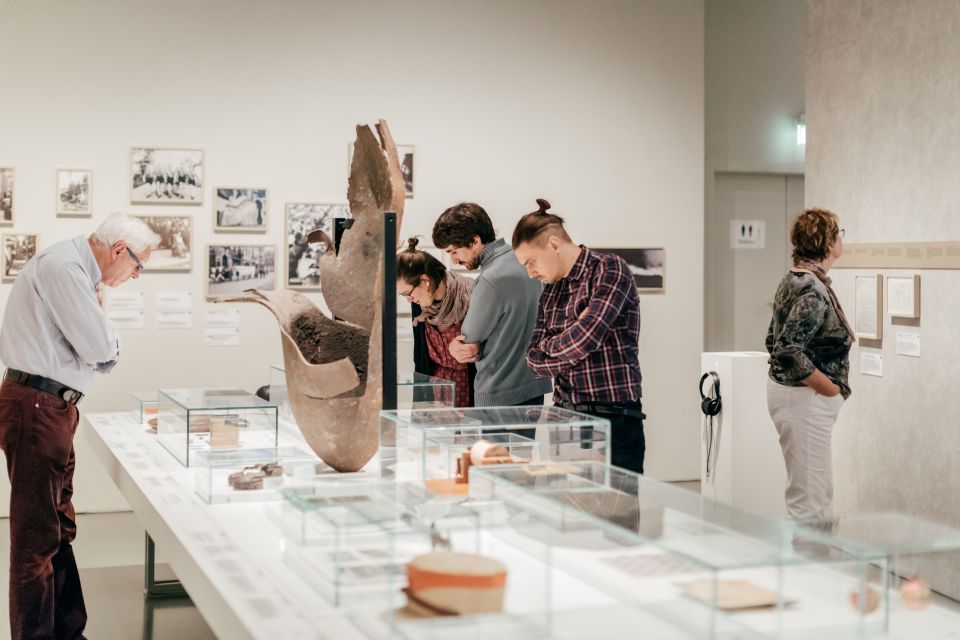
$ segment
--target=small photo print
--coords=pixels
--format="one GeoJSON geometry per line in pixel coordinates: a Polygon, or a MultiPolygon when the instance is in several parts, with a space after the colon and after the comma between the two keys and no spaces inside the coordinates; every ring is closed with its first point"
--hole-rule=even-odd
{"type": "Polygon", "coordinates": [[[405,187],[405,194],[408,199],[414,196],[414,145],[397,145],[397,149],[399,158],[401,172],[403,176],[405,187]]]}
{"type": "Polygon", "coordinates": [[[351,218],[349,206],[344,204],[287,203],[285,209],[287,248],[287,262],[286,287],[298,289],[321,289],[320,281],[319,258],[328,250],[325,242],[307,243],[307,237],[314,230],[323,230],[333,241],[334,237],[334,219],[339,218],[351,218]]]}
{"type": "Polygon", "coordinates": [[[268,202],[266,189],[252,188],[217,187],[214,191],[214,230],[218,232],[255,232],[264,233],[267,229],[268,202]]]}
{"type": "Polygon", "coordinates": [[[57,171],[57,216],[62,217],[90,217],[92,213],[91,203],[92,181],[92,170],[77,170],[65,169],[57,171]]]}
{"type": "Polygon", "coordinates": [[[623,258],[627,263],[632,273],[639,293],[652,293],[665,291],[665,249],[659,248],[625,249],[621,248],[596,248],[595,252],[614,254],[623,258]]]}
{"type": "Polygon", "coordinates": [[[2,238],[3,248],[3,280],[8,282],[13,281],[22,270],[25,265],[37,252],[37,234],[4,234],[2,238]]]}
{"type": "Polygon", "coordinates": [[[198,149],[164,149],[140,147],[134,147],[131,152],[131,204],[175,204],[198,205],[203,202],[203,151],[198,149]]]}
{"type": "Polygon", "coordinates": [[[144,266],[144,272],[190,272],[192,268],[192,217],[183,215],[158,215],[154,216],[137,216],[145,221],[150,228],[161,237],[161,241],[144,266]]]}
{"type": "Polygon", "coordinates": [[[0,167],[0,225],[8,226],[13,225],[13,209],[14,187],[14,169],[0,167]]]}
{"type": "Polygon", "coordinates": [[[241,294],[247,289],[259,289],[263,291],[271,291],[276,289],[276,247],[272,245],[247,245],[211,245],[207,246],[208,262],[207,299],[241,294]]]}

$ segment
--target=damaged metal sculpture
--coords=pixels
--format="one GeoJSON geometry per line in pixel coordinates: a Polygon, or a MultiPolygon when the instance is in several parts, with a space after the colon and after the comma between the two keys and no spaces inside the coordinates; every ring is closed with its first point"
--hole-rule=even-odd
{"type": "Polygon", "coordinates": [[[334,250],[334,242],[321,230],[308,235],[308,242],[326,241],[327,251],[319,260],[320,277],[324,300],[335,318],[329,318],[303,294],[288,290],[270,291],[249,290],[246,295],[221,300],[256,302],[270,309],[280,325],[287,384],[292,413],[308,444],[323,461],[339,472],[359,471],[376,453],[378,442],[378,414],[382,407],[382,356],[381,333],[384,213],[394,211],[398,230],[401,224],[405,193],[396,147],[385,120],[376,123],[377,136],[369,126],[358,126],[349,179],[348,199],[354,224],[343,232],[339,253],[334,250]]]}

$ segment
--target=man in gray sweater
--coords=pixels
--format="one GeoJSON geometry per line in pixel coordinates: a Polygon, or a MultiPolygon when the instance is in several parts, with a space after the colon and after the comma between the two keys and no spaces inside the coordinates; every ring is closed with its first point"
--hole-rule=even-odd
{"type": "Polygon", "coordinates": [[[460,362],[476,362],[477,371],[474,386],[476,406],[543,405],[544,395],[552,390],[551,380],[544,378],[535,378],[526,363],[525,352],[535,323],[542,284],[529,278],[517,260],[511,247],[502,238],[496,239],[491,220],[483,208],[474,203],[460,203],[446,210],[435,223],[432,234],[435,245],[449,254],[454,262],[471,270],[479,267],[480,271],[471,294],[469,308],[462,326],[462,335],[449,344],[450,353],[460,362]]]}

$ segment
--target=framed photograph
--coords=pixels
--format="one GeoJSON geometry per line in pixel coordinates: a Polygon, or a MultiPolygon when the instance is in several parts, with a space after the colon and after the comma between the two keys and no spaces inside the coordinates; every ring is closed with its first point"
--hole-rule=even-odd
{"type": "Polygon", "coordinates": [[[0,226],[12,226],[14,221],[13,216],[14,189],[14,168],[8,168],[0,167],[0,226]]]}
{"type": "Polygon", "coordinates": [[[56,213],[58,217],[92,217],[92,170],[61,169],[57,171],[57,209],[56,213]]]}
{"type": "Polygon", "coordinates": [[[276,249],[275,245],[251,244],[232,244],[230,245],[207,245],[207,260],[208,275],[206,293],[208,299],[214,299],[226,296],[242,294],[244,290],[257,288],[266,291],[276,290],[276,249]]]}
{"type": "Polygon", "coordinates": [[[888,311],[891,317],[910,319],[920,319],[920,275],[901,277],[887,277],[887,299],[888,311]]]}
{"type": "MultiPolygon", "coordinates": [[[[401,172],[404,180],[406,198],[413,198],[414,194],[414,154],[415,149],[413,145],[403,145],[397,144],[397,148],[401,172]]],[[[354,142],[348,143],[348,169],[347,174],[349,177],[354,151],[354,142]]]]}
{"type": "Polygon", "coordinates": [[[37,253],[37,234],[2,234],[3,250],[3,274],[2,281],[7,282],[12,282],[23,268],[27,261],[37,253]]]}
{"type": "Polygon", "coordinates": [[[246,232],[265,233],[267,229],[268,203],[267,190],[261,188],[217,187],[214,191],[214,232],[246,232]]]}
{"type": "Polygon", "coordinates": [[[883,325],[882,313],[883,287],[883,277],[880,273],[873,276],[856,276],[855,281],[855,332],[857,337],[872,340],[881,340],[883,325]]]}
{"type": "Polygon", "coordinates": [[[405,187],[405,194],[406,198],[413,198],[414,194],[414,145],[397,145],[397,149],[400,163],[401,172],[403,176],[405,187]]]}
{"type": "Polygon", "coordinates": [[[137,217],[143,219],[151,229],[161,237],[160,243],[144,266],[144,272],[190,272],[192,268],[192,217],[185,215],[160,215],[154,216],[142,215],[137,217]]]}
{"type": "Polygon", "coordinates": [[[288,203],[285,207],[285,235],[287,242],[287,256],[286,287],[294,289],[305,289],[320,290],[319,258],[326,250],[326,243],[307,243],[306,238],[313,230],[322,229],[334,240],[334,218],[351,218],[349,206],[344,204],[288,203]]]}
{"type": "Polygon", "coordinates": [[[131,153],[130,194],[131,204],[171,204],[200,205],[203,200],[203,151],[198,149],[180,149],[133,147],[131,153]]]}
{"type": "Polygon", "coordinates": [[[614,248],[598,248],[593,250],[599,253],[608,253],[620,256],[627,262],[632,273],[639,293],[656,293],[665,291],[665,248],[644,248],[636,249],[614,248]]]}

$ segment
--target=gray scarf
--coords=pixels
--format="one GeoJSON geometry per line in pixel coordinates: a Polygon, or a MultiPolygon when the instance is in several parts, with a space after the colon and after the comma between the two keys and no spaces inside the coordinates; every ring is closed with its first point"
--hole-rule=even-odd
{"type": "Polygon", "coordinates": [[[422,313],[412,321],[415,326],[421,322],[426,322],[436,326],[441,332],[446,330],[451,326],[463,321],[467,311],[473,284],[473,280],[447,270],[444,282],[446,291],[443,299],[423,308],[422,313]]]}

